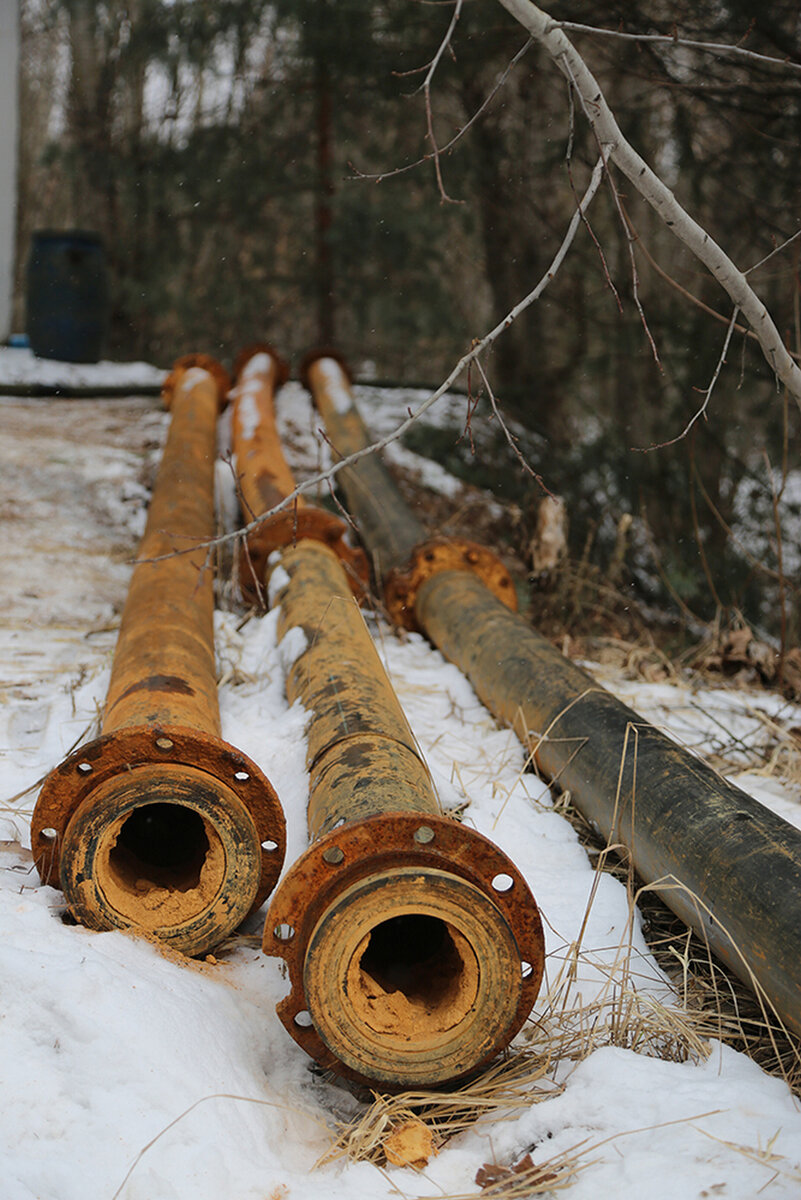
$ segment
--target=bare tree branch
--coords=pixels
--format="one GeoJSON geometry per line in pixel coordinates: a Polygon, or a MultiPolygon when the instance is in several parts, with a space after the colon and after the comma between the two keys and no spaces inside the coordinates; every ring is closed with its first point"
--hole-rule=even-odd
{"type": "Polygon", "coordinates": [[[454,10],[451,21],[444,37],[436,53],[429,66],[422,88],[424,92],[428,136],[432,149],[432,154],[439,193],[443,202],[458,203],[446,193],[441,171],[440,152],[437,144],[434,130],[433,113],[431,101],[431,84],[442,57],[451,40],[460,17],[463,4],[463,0],[455,0],[454,10]]]}
{"type": "Polygon", "coordinates": [[[465,370],[532,304],[541,296],[558,273],[568,253],[583,218],[584,210],[589,206],[599,187],[604,173],[603,158],[598,158],[580,203],[573,215],[563,240],[548,269],[531,292],[514,306],[498,324],[482,338],[474,341],[469,351],[460,359],[440,386],[391,432],[368,446],[339,461],[300,484],[278,504],[237,530],[206,541],[197,541],[188,547],[142,561],[160,561],[178,554],[190,553],[201,547],[222,544],[236,540],[255,529],[263,522],[293,504],[298,496],[315,492],[320,483],[331,481],[344,467],[349,466],[370,454],[380,451],[403,436],[421,416],[433,406],[448,390],[465,370]]]}
{"type": "Polygon", "coordinates": [[[731,317],[723,347],[710,382],[704,393],[704,399],[700,407],[687,424],[683,431],[675,437],[667,441],[646,448],[639,447],[633,448],[647,451],[664,448],[675,444],[685,438],[699,419],[705,415],[711,396],[725,361],[732,335],[737,326],[735,321],[739,310],[735,307],[731,317]]]}
{"type": "MultiPolygon", "coordinates": [[[[449,152],[452,148],[469,130],[480,117],[503,86],[514,68],[533,43],[533,39],[529,38],[508,63],[480,105],[469,119],[445,145],[438,149],[439,157],[449,152]]],[[[381,173],[366,173],[359,170],[350,163],[349,164],[354,173],[354,178],[381,182],[386,179],[408,172],[429,161],[435,156],[433,151],[414,161],[381,173]]]]}
{"type": "Polygon", "coordinates": [[[672,193],[624,137],[606,101],[601,88],[581,56],[552,18],[530,0],[498,0],[545,49],[563,75],[572,80],[600,146],[604,147],[609,159],[620,169],[678,238],[704,263],[754,330],[768,364],[801,408],[801,369],[793,362],[764,304],[750,286],[745,276],[716,242],[683,208],[672,193]]]}
{"type": "Polygon", "coordinates": [[[794,71],[801,71],[801,65],[789,59],[778,58],[747,50],[737,45],[722,43],[710,43],[684,38],[677,35],[641,34],[606,29],[578,23],[552,20],[551,27],[581,33],[629,41],[644,42],[669,46],[680,46],[700,50],[707,53],[731,55],[753,61],[784,67],[794,71]]]}

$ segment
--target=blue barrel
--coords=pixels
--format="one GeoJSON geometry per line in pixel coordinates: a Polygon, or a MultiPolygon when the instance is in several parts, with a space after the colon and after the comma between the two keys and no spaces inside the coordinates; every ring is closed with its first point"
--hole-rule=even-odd
{"type": "Polygon", "coordinates": [[[101,238],[95,233],[74,230],[46,231],[33,232],[27,271],[27,331],[31,348],[37,357],[80,363],[97,362],[102,356],[109,328],[109,283],[105,252],[101,238]]]}

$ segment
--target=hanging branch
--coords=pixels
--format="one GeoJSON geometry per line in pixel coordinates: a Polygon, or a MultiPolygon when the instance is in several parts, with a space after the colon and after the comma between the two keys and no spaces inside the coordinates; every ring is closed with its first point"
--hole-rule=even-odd
{"type": "Polygon", "coordinates": [[[267,511],[235,531],[148,559],[135,561],[159,561],[177,554],[190,553],[198,548],[235,541],[255,529],[272,516],[292,505],[298,496],[315,491],[321,483],[328,483],[344,468],[373,453],[381,451],[404,435],[424,413],[443,396],[465,370],[513,324],[517,317],[539,298],[556,276],[567,255],[583,219],[584,213],[598,190],[604,174],[604,162],[600,157],[595,165],[583,196],[571,219],[564,237],[550,265],[531,292],[516,304],[495,327],[480,339],[474,340],[470,350],[459,360],[439,387],[387,435],[335,463],[299,485],[287,496],[267,511]]]}
{"type": "Polygon", "coordinates": [[[786,387],[801,410],[801,369],[793,362],[764,304],[748,284],[746,277],[713,239],[683,208],[672,193],[624,137],[606,101],[600,86],[581,56],[554,20],[530,0],[499,0],[505,9],[518,20],[551,57],[562,74],[572,82],[579,96],[586,116],[609,161],[613,162],[654,209],[679,240],[706,266],[750,324],[759,342],[766,360],[777,377],[786,387]]]}

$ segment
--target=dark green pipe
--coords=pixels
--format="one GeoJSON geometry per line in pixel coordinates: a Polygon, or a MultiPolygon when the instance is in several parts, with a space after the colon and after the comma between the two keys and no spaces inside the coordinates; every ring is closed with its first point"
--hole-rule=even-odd
{"type": "MultiPolygon", "coordinates": [[[[406,567],[415,548],[426,539],[426,531],[409,510],[397,485],[378,454],[371,454],[344,468],[336,476],[372,560],[376,576],[380,581],[393,569],[406,567]]],[[[328,438],[336,457],[345,458],[371,444],[372,439],[351,399],[347,373],[336,358],[323,355],[311,361],[304,369],[304,379],[312,392],[316,406],[325,423],[328,438]]]]}
{"type": "Polygon", "coordinates": [[[512,726],[536,758],[545,775],[570,791],[573,802],[605,840],[626,846],[638,875],[753,989],[755,980],[787,1025],[801,1034],[801,832],[730,783],[620,702],[492,596],[479,580],[465,572],[443,572],[421,585],[415,606],[419,624],[437,647],[467,675],[480,698],[500,720],[512,726]]]}

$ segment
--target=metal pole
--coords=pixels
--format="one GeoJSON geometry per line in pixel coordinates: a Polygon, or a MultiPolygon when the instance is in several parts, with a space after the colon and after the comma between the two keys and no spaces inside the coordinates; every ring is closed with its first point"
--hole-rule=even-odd
{"type": "MultiPolygon", "coordinates": [[[[307,764],[311,772],[308,821],[311,846],[286,875],[272,900],[265,927],[263,949],[287,963],[292,990],[276,1011],[297,1042],[325,1068],[362,1082],[387,1087],[437,1086],[472,1073],[496,1055],[520,1029],[537,998],[544,962],[543,936],[536,904],[520,872],[491,841],[441,814],[428,771],[376,651],[337,555],[314,533],[283,551],[279,633],[288,651],[294,637],[298,648],[285,682],[289,701],[300,700],[309,713],[307,764]]],[[[263,429],[264,443],[271,442],[270,477],[293,491],[275,431],[268,419],[263,429]]],[[[243,493],[253,495],[263,459],[236,451],[243,493]]],[[[249,415],[247,394],[238,388],[235,427],[249,415]]]]}
{"type": "Polygon", "coordinates": [[[72,754],[50,773],[37,800],[32,823],[33,856],[43,882],[62,885],[69,909],[78,921],[94,929],[135,927],[186,953],[203,954],[230,933],[247,913],[259,907],[274,886],[282,867],[285,845],[284,818],[272,786],[254,762],[221,739],[213,640],[213,564],[204,542],[214,537],[213,483],[217,415],[229,383],[224,370],[204,355],[179,360],[165,387],[165,400],[173,416],[122,618],[100,737],[72,754]]]}
{"type": "MultiPolygon", "coordinates": [[[[468,678],[481,699],[500,721],[512,726],[545,774],[571,793],[572,801],[605,840],[625,847],[637,872],[743,981],[767,999],[790,1029],[801,1033],[801,832],[725,780],[605,691],[496,598],[477,574],[444,568],[421,580],[413,595],[413,621],[468,678]]],[[[336,422],[352,420],[341,396],[336,422]]],[[[370,547],[373,525],[362,531],[370,547]]],[[[338,422],[328,432],[334,441],[338,422]]]]}

